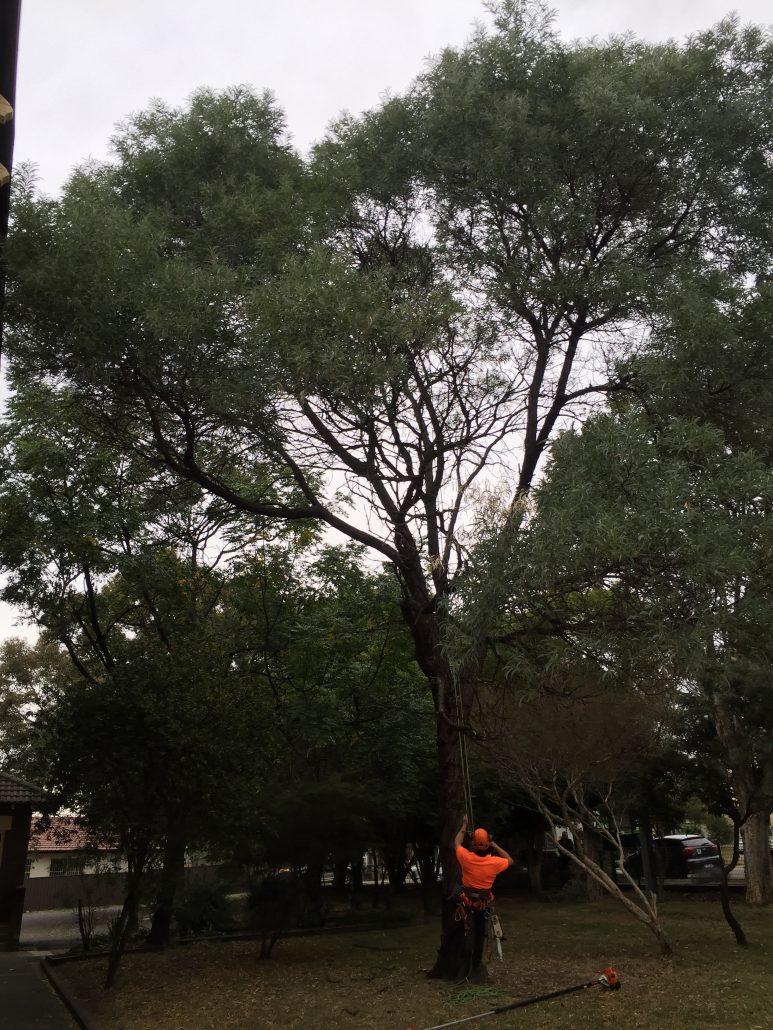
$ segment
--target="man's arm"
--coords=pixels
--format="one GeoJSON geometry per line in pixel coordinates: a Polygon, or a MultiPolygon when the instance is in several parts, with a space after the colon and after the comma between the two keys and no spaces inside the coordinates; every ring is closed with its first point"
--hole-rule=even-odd
{"type": "Polygon", "coordinates": [[[509,868],[514,864],[513,858],[503,849],[492,840],[491,839],[490,846],[492,851],[497,855],[507,860],[509,868]]]}
{"type": "Polygon", "coordinates": [[[466,832],[468,824],[468,817],[465,812],[461,826],[455,837],[454,844],[454,849],[461,847],[463,842],[464,836],[466,832]]]}

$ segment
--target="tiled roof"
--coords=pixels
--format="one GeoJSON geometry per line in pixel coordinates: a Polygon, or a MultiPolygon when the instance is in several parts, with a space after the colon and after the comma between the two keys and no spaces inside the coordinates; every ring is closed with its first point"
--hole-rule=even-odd
{"type": "Polygon", "coordinates": [[[38,803],[45,797],[45,792],[41,789],[7,773],[0,772],[0,803],[38,803]]]}
{"type": "MultiPolygon", "coordinates": [[[[29,844],[29,852],[70,852],[88,850],[94,850],[94,846],[90,841],[87,833],[74,817],[53,817],[44,824],[47,828],[36,831],[36,826],[33,822],[33,831],[29,844]]],[[[114,850],[107,845],[99,844],[96,850],[114,850]]]]}

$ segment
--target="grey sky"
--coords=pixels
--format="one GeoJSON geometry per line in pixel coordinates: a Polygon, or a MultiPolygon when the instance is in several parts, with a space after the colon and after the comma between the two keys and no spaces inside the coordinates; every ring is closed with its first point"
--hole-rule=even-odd
{"type": "MultiPolygon", "coordinates": [[[[74,166],[90,157],[104,159],[115,125],[156,97],[178,105],[199,86],[223,87],[241,82],[272,90],[287,115],[288,127],[297,145],[304,149],[323,134],[327,124],[344,109],[357,112],[375,105],[384,91],[400,92],[423,67],[427,57],[469,38],[475,21],[488,19],[480,0],[205,0],[23,0],[16,105],[16,160],[36,163],[42,189],[56,194],[74,166]]],[[[732,9],[726,0],[558,0],[556,26],[566,38],[609,35],[630,31],[649,39],[679,38],[715,23],[732,9]]],[[[740,0],[734,6],[742,21],[773,21],[770,0],[740,0]]],[[[20,631],[12,612],[0,603],[0,638],[20,631]]]]}
{"type": "MultiPolygon", "coordinates": [[[[487,17],[481,0],[252,0],[44,0],[23,0],[16,110],[16,159],[36,162],[44,191],[57,192],[72,167],[90,156],[102,158],[115,125],[155,96],[177,105],[199,86],[223,87],[241,82],[272,90],[286,112],[290,133],[302,149],[321,136],[328,122],[344,109],[356,112],[374,105],[385,91],[400,92],[423,67],[425,59],[449,44],[461,44],[470,34],[474,22],[487,17]]],[[[649,39],[679,37],[715,23],[729,11],[732,0],[559,0],[555,5],[559,30],[565,37],[605,36],[630,30],[649,39]]],[[[735,7],[743,21],[773,21],[770,0],[740,0],[735,7]]]]}

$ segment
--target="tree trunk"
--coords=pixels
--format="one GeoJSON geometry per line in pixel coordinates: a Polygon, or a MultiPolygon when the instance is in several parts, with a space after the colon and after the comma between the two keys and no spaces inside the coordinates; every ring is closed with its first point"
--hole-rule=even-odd
{"type": "Polygon", "coordinates": [[[532,895],[536,899],[542,899],[542,870],[543,850],[531,847],[525,851],[525,858],[532,895]]]}
{"type": "Polygon", "coordinates": [[[131,926],[136,919],[139,906],[140,892],[147,861],[147,849],[141,847],[134,858],[130,858],[129,869],[127,876],[127,890],[122,909],[114,930],[105,983],[105,989],[109,989],[113,986],[129,936],[131,926]]]}
{"type": "Polygon", "coordinates": [[[773,869],[769,847],[770,825],[769,815],[766,811],[756,812],[749,816],[743,825],[742,830],[744,845],[744,859],[746,879],[746,900],[748,904],[760,906],[769,904],[773,899],[773,869]]]}
{"type": "Polygon", "coordinates": [[[383,847],[383,856],[391,890],[395,893],[399,893],[404,887],[407,870],[406,857],[407,847],[406,843],[401,841],[398,846],[383,847]]]}
{"type": "MultiPolygon", "coordinates": [[[[459,980],[468,974],[469,959],[465,952],[465,938],[462,925],[456,918],[456,905],[454,897],[461,884],[461,874],[455,854],[454,839],[461,825],[465,811],[465,788],[458,730],[441,711],[437,719],[437,741],[441,775],[441,827],[440,850],[443,873],[441,917],[441,939],[435,964],[428,975],[433,978],[459,980]]],[[[469,683],[461,684],[463,714],[465,718],[469,711],[472,689],[469,683]]],[[[444,685],[443,696],[453,697],[450,675],[444,685]]]]}
{"type": "Polygon", "coordinates": [[[333,880],[332,885],[335,891],[345,892],[347,886],[346,881],[349,868],[349,859],[336,859],[334,863],[333,880]]]}
{"type": "Polygon", "coordinates": [[[324,925],[321,889],[324,866],[323,860],[311,861],[300,875],[301,891],[303,899],[301,918],[302,922],[307,923],[311,920],[314,925],[324,925]]]}
{"type": "Polygon", "coordinates": [[[152,918],[151,928],[147,940],[147,944],[159,947],[167,946],[170,940],[172,919],[175,899],[178,889],[184,875],[184,867],[186,840],[180,828],[171,827],[167,835],[157,903],[152,918]]]}
{"type": "MultiPolygon", "coordinates": [[[[578,852],[582,854],[604,871],[604,856],[601,842],[597,834],[591,829],[587,827],[575,829],[575,840],[578,852]]],[[[585,879],[585,891],[587,899],[591,901],[598,900],[604,897],[607,893],[602,885],[593,877],[586,874],[585,879]]]]}
{"type": "Polygon", "coordinates": [[[720,898],[723,915],[735,938],[736,942],[739,946],[747,946],[748,942],[743,929],[731,909],[729,889],[729,874],[736,867],[739,856],[739,830],[737,821],[734,821],[734,834],[732,859],[729,864],[725,863],[720,844],[717,844],[722,871],[722,877],[720,887],[720,898]]]}
{"type": "Polygon", "coordinates": [[[743,723],[734,711],[728,709],[719,697],[714,702],[714,722],[717,735],[725,750],[728,764],[732,771],[731,782],[739,812],[749,813],[742,825],[747,903],[759,906],[769,904],[773,899],[773,873],[769,846],[770,826],[769,785],[771,774],[769,759],[764,755],[755,755],[743,723]]]}
{"type": "Polygon", "coordinates": [[[425,842],[421,843],[414,841],[412,845],[412,853],[418,866],[419,876],[419,886],[425,915],[436,915],[438,911],[438,890],[437,877],[438,869],[436,859],[436,846],[434,842],[429,843],[425,842]]]}
{"type": "Polygon", "coordinates": [[[638,817],[640,829],[638,830],[642,865],[642,874],[645,886],[648,891],[660,899],[663,894],[663,878],[659,873],[653,845],[652,826],[648,812],[641,812],[638,817]]]}
{"type": "Polygon", "coordinates": [[[440,857],[443,871],[441,917],[441,939],[435,963],[428,975],[433,978],[458,980],[467,975],[470,960],[465,954],[465,938],[462,925],[456,918],[455,894],[461,883],[460,869],[455,856],[454,839],[461,826],[466,806],[458,721],[467,728],[480,668],[481,656],[472,655],[460,669],[453,670],[443,651],[443,622],[439,609],[441,590],[434,602],[430,599],[419,554],[409,535],[403,527],[397,529],[395,539],[398,549],[406,558],[401,570],[403,593],[402,613],[413,639],[417,662],[427,678],[435,705],[437,746],[440,774],[440,857]]]}

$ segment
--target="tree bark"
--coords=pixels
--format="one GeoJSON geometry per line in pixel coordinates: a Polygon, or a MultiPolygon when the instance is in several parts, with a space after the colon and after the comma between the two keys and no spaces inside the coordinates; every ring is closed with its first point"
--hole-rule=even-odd
{"type": "Polygon", "coordinates": [[[639,832],[640,851],[642,862],[642,874],[646,889],[660,900],[663,894],[663,878],[659,872],[653,845],[652,826],[648,812],[641,812],[638,817],[640,827],[639,832]]]}
{"type": "Polygon", "coordinates": [[[120,915],[115,926],[104,987],[108,990],[113,986],[129,936],[131,926],[136,920],[139,907],[140,893],[148,857],[148,848],[139,847],[135,856],[130,857],[126,894],[120,915]]]}
{"type": "Polygon", "coordinates": [[[769,905],[773,899],[773,869],[769,847],[770,827],[770,766],[765,758],[756,757],[740,718],[717,697],[714,704],[714,722],[717,735],[725,751],[731,772],[731,782],[739,810],[747,815],[741,828],[744,843],[744,857],[747,904],[758,906],[769,905]]]}
{"type": "Polygon", "coordinates": [[[180,884],[183,880],[186,840],[181,828],[173,827],[168,832],[166,842],[157,903],[152,918],[151,928],[147,940],[148,944],[159,947],[166,947],[169,943],[175,898],[180,884]]]}
{"type": "Polygon", "coordinates": [[[419,884],[424,914],[429,916],[438,914],[438,894],[436,851],[434,843],[430,845],[414,842],[412,846],[413,854],[419,868],[419,884]]]}
{"type": "Polygon", "coordinates": [[[345,891],[347,886],[346,881],[349,868],[349,859],[337,859],[334,863],[334,869],[332,886],[334,890],[341,892],[345,891]]]}
{"type": "Polygon", "coordinates": [[[744,844],[744,858],[746,881],[746,904],[758,906],[768,905],[773,899],[773,867],[771,860],[769,840],[770,834],[770,820],[768,811],[759,811],[751,814],[742,826],[742,832],[744,844]]]}
{"type": "MultiPolygon", "coordinates": [[[[606,872],[604,868],[604,856],[602,844],[597,834],[587,827],[575,831],[577,839],[582,835],[582,851],[587,858],[606,872]]],[[[607,892],[604,888],[593,876],[585,875],[585,891],[587,899],[591,901],[599,900],[605,896],[607,892]]]]}
{"type": "Polygon", "coordinates": [[[430,598],[418,552],[408,533],[397,530],[395,539],[398,551],[405,557],[401,572],[403,596],[402,614],[413,640],[417,662],[427,678],[435,706],[437,747],[440,776],[440,855],[442,870],[441,938],[435,963],[428,975],[433,978],[458,980],[467,975],[468,958],[465,954],[465,939],[462,926],[456,919],[455,894],[461,884],[461,874],[455,855],[454,840],[466,811],[465,784],[460,745],[460,726],[467,728],[481,662],[474,657],[466,662],[464,668],[453,670],[443,650],[443,620],[439,608],[439,600],[430,598]]]}
{"type": "Polygon", "coordinates": [[[542,898],[542,868],[543,852],[542,848],[530,847],[525,851],[525,857],[531,890],[534,898],[538,900],[542,898]]]}
{"type": "Polygon", "coordinates": [[[734,819],[734,829],[733,852],[730,863],[726,864],[722,854],[721,845],[717,843],[719,857],[721,862],[722,876],[720,887],[720,898],[723,915],[735,938],[736,942],[739,946],[747,946],[748,942],[743,929],[731,909],[729,889],[729,875],[736,866],[739,858],[739,830],[738,823],[734,819]]]}
{"type": "Polygon", "coordinates": [[[437,722],[437,738],[441,775],[441,831],[440,848],[443,873],[442,883],[441,938],[436,961],[429,975],[433,978],[459,980],[467,974],[467,962],[463,926],[456,918],[455,894],[461,884],[461,874],[455,854],[454,839],[461,825],[465,811],[465,794],[458,733],[441,714],[437,722]]]}

